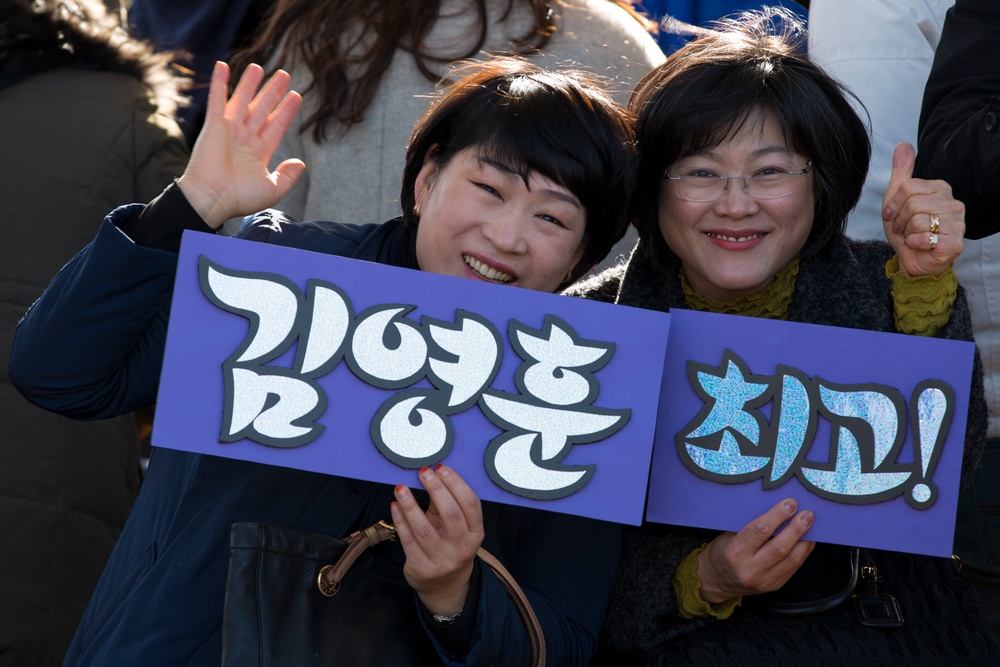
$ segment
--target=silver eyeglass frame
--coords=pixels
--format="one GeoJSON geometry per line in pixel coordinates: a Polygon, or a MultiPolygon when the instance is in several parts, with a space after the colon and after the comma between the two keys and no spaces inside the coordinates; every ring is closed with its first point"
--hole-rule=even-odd
{"type": "MultiPolygon", "coordinates": [[[[681,199],[698,203],[706,203],[713,202],[721,198],[725,192],[729,192],[729,181],[737,179],[742,180],[744,191],[748,193],[752,198],[765,200],[774,199],[778,199],[793,193],[794,189],[786,193],[769,197],[761,197],[754,194],[750,189],[750,182],[754,177],[754,175],[741,175],[737,176],[717,176],[716,178],[725,183],[722,189],[716,196],[711,199],[697,200],[681,196],[679,192],[675,189],[675,194],[681,199]]],[[[810,172],[813,166],[813,161],[810,159],[806,164],[804,168],[798,171],[793,171],[785,172],[786,175],[791,176],[802,175],[810,172]]],[[[663,179],[678,182],[684,179],[684,175],[671,175],[664,169],[663,179]]]]}

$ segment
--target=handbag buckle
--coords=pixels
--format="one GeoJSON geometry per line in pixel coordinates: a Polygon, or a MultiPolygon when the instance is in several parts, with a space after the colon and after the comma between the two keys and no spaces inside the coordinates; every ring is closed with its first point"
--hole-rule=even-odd
{"type": "Polygon", "coordinates": [[[353,533],[346,538],[347,548],[335,564],[322,566],[317,576],[317,585],[321,593],[328,598],[334,596],[340,588],[340,582],[356,559],[367,549],[387,540],[397,541],[397,534],[393,525],[382,519],[364,529],[353,533]]]}
{"type": "Polygon", "coordinates": [[[340,582],[336,581],[331,577],[326,576],[328,572],[334,569],[334,565],[326,565],[321,568],[317,577],[317,584],[320,591],[325,597],[331,597],[336,594],[340,586],[340,582]]]}
{"type": "Polygon", "coordinates": [[[871,564],[862,567],[861,572],[866,589],[864,592],[857,592],[853,596],[857,618],[863,626],[875,628],[899,628],[905,623],[898,600],[893,596],[878,589],[878,583],[882,581],[876,567],[871,564]]]}
{"type": "Polygon", "coordinates": [[[377,523],[389,531],[389,534],[386,539],[393,541],[398,541],[398,538],[396,530],[393,525],[383,520],[379,520],[377,523]]]}

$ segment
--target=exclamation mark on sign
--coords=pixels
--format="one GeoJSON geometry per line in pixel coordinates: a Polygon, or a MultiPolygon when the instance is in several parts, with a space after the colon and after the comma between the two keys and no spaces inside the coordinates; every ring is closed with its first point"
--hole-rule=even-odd
{"type": "Polygon", "coordinates": [[[937,487],[931,479],[949,430],[953,410],[954,394],[949,386],[938,380],[926,380],[918,385],[911,396],[910,410],[917,475],[906,499],[911,506],[917,509],[926,509],[936,501],[937,487]]]}

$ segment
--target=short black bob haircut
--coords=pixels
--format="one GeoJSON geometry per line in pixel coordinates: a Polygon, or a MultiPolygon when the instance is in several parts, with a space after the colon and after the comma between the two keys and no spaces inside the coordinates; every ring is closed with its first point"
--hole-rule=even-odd
{"type": "Polygon", "coordinates": [[[564,286],[583,275],[608,254],[628,228],[630,199],[634,184],[637,164],[632,123],[626,111],[608,95],[601,79],[581,71],[544,70],[522,58],[499,56],[484,61],[463,64],[452,73],[450,82],[413,129],[407,151],[400,198],[404,226],[415,227],[419,221],[414,212],[416,178],[431,147],[437,145],[432,157],[441,169],[460,151],[474,146],[481,158],[490,160],[521,176],[526,184],[533,170],[573,192],[586,209],[585,252],[564,286]]]}
{"type": "Polygon", "coordinates": [[[848,214],[858,202],[868,169],[871,149],[867,128],[845,96],[853,95],[808,59],[800,49],[805,34],[800,20],[783,8],[765,8],[718,21],[713,30],[697,30],[698,37],[677,51],[639,82],[628,104],[635,118],[640,169],[635,194],[635,225],[653,265],[665,266],[670,253],[659,226],[657,211],[663,171],[677,160],[723,143],[747,123],[761,122],[764,113],[774,116],[790,147],[812,160],[815,198],[813,227],[800,254],[805,257],[819,252],[845,233],[848,214]]]}

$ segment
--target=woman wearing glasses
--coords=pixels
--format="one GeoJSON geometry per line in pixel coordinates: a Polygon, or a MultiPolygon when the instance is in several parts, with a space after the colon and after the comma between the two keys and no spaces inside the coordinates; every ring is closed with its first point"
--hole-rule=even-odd
{"type": "MultiPolygon", "coordinates": [[[[728,21],[682,48],[640,82],[629,105],[637,120],[640,165],[635,222],[641,240],[627,264],[611,269],[573,290],[574,294],[659,310],[683,308],[881,331],[972,340],[967,303],[950,267],[962,249],[964,210],[945,183],[912,179],[913,148],[902,144],[895,153],[893,176],[883,212],[888,243],[853,241],[845,237],[846,217],[860,196],[871,151],[865,128],[838,85],[796,49],[801,29],[791,16],[771,10],[728,21]]],[[[891,655],[898,663],[921,659],[923,664],[998,664],[1000,646],[983,620],[978,600],[949,560],[871,550],[857,557],[877,578],[878,593],[895,593],[902,609],[903,626],[889,629],[868,628],[856,619],[850,582],[859,565],[852,548],[808,541],[814,513],[789,497],[734,534],[652,525],[626,531],[619,577],[602,640],[599,664],[728,665],[874,664],[891,655]],[[777,615],[779,601],[795,615],[777,615]]],[[[986,423],[979,364],[973,383],[963,474],[967,478],[979,459],[986,423]]]]}

